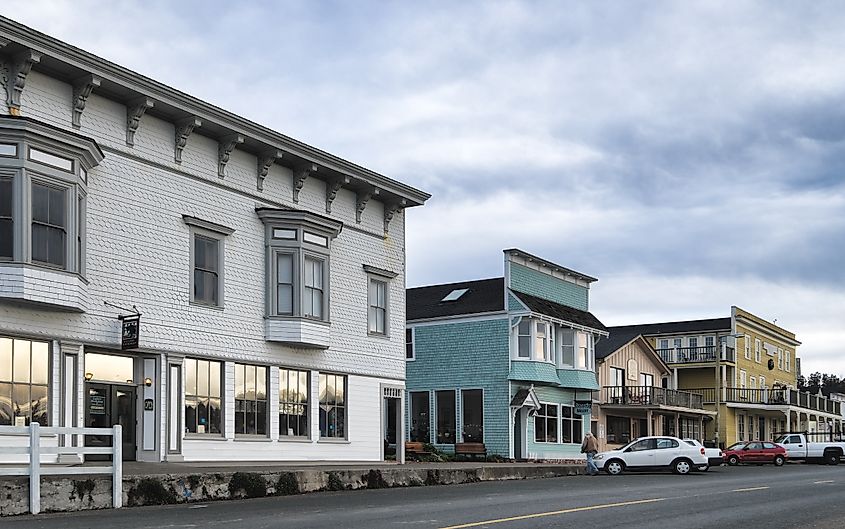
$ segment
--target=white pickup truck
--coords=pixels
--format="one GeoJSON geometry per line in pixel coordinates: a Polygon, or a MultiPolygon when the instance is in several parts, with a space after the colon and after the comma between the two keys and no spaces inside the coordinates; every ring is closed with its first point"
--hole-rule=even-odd
{"type": "Polygon", "coordinates": [[[790,433],[779,436],[774,442],[785,447],[787,451],[787,456],[788,460],[793,461],[797,460],[822,462],[831,465],[838,465],[845,452],[845,442],[815,442],[808,440],[807,435],[800,433],[790,433]]]}

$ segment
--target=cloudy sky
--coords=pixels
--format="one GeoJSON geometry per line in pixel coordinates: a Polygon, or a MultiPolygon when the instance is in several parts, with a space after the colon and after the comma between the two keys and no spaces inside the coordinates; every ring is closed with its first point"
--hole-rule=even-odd
{"type": "Polygon", "coordinates": [[[727,316],[733,303],[798,333],[805,373],[817,370],[845,375],[845,31],[845,6],[840,2],[648,1],[516,2],[212,1],[208,0],[115,2],[29,0],[0,7],[2,14],[292,136],[432,193],[431,202],[408,212],[408,286],[502,275],[502,248],[518,247],[601,279],[592,289],[591,310],[608,325],[727,316]]]}

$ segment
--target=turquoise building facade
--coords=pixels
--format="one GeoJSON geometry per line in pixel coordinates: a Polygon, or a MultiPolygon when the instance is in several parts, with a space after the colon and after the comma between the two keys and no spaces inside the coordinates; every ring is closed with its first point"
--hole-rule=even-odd
{"type": "Polygon", "coordinates": [[[596,279],[516,249],[504,250],[504,277],[413,288],[407,290],[406,371],[406,440],[433,444],[442,451],[452,451],[458,443],[483,443],[488,454],[516,459],[549,460],[579,457],[583,434],[591,428],[591,406],[594,391],[599,389],[596,378],[594,344],[608,333],[602,323],[589,312],[589,287],[596,279]]]}

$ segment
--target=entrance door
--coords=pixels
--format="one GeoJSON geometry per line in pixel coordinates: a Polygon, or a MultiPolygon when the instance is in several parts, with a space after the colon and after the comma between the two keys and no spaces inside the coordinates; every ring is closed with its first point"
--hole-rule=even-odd
{"type": "Polygon", "coordinates": [[[766,434],[766,418],[764,417],[759,417],[759,427],[758,431],[759,435],[759,440],[763,440],[767,439],[766,434]]]}
{"type": "MultiPolygon", "coordinates": [[[[99,383],[87,383],[87,390],[85,414],[85,423],[87,427],[102,428],[110,428],[118,424],[122,426],[122,459],[128,461],[135,460],[136,446],[136,409],[136,388],[132,386],[103,384],[99,383]]],[[[94,447],[112,447],[112,440],[111,436],[86,435],[84,445],[94,447]]],[[[87,459],[110,459],[111,456],[98,456],[92,455],[87,459]]]]}
{"type": "Polygon", "coordinates": [[[514,458],[517,460],[522,460],[523,458],[524,435],[525,433],[523,417],[523,409],[521,408],[514,413],[514,423],[513,427],[514,443],[514,458]]]}

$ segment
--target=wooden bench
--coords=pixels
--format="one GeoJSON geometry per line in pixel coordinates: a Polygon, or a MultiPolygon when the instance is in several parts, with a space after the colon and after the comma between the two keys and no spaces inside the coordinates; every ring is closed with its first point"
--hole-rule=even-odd
{"type": "Polygon", "coordinates": [[[482,455],[485,459],[487,458],[485,445],[482,443],[457,443],[455,446],[455,456],[461,455],[477,457],[482,455]]]}
{"type": "Polygon", "coordinates": [[[426,451],[424,447],[424,443],[420,442],[409,442],[411,441],[405,443],[405,455],[431,455],[431,452],[426,451]]]}

